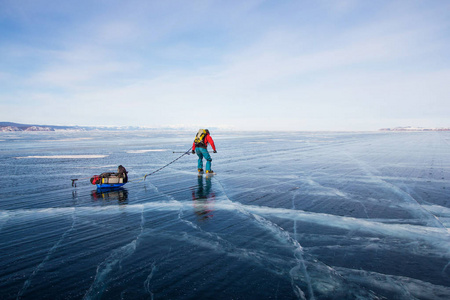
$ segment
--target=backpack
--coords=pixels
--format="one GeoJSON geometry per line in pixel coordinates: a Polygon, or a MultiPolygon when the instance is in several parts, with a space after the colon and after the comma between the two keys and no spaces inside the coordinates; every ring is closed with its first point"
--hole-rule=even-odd
{"type": "Polygon", "coordinates": [[[200,129],[197,134],[194,140],[195,146],[197,147],[201,147],[206,148],[205,138],[208,133],[209,133],[207,129],[200,129]]]}
{"type": "Polygon", "coordinates": [[[119,165],[118,168],[118,175],[120,175],[124,174],[126,176],[128,172],[122,165],[119,165]]]}
{"type": "Polygon", "coordinates": [[[123,178],[123,182],[126,183],[128,180],[127,173],[129,172],[121,165],[119,165],[118,168],[118,173],[117,173],[119,177],[119,178],[123,178]]]}

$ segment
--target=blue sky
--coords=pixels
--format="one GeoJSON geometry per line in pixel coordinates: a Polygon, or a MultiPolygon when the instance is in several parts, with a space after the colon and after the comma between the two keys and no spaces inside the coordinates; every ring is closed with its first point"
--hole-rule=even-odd
{"type": "Polygon", "coordinates": [[[286,1],[116,1],[0,0],[0,121],[61,125],[123,125],[161,127],[168,126],[232,128],[238,130],[376,130],[383,127],[408,126],[435,127],[450,127],[450,1],[356,1],[350,0],[286,1]]]}

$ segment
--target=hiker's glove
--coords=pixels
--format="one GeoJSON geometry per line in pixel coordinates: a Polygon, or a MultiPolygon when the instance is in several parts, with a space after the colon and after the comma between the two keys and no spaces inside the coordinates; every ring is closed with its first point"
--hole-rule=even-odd
{"type": "Polygon", "coordinates": [[[213,153],[217,153],[216,149],[215,151],[214,149],[213,153]]]}
{"type": "Polygon", "coordinates": [[[192,150],[192,154],[195,154],[195,150],[192,150]]]}

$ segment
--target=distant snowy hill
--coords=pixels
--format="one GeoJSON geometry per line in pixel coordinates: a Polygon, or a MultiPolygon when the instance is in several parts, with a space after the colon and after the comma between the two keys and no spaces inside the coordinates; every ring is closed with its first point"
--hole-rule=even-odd
{"type": "MultiPolygon", "coordinates": [[[[27,124],[23,124],[11,122],[0,122],[0,132],[27,131],[61,131],[65,130],[70,131],[91,131],[95,130],[104,131],[123,131],[146,130],[157,130],[172,131],[199,130],[195,127],[189,127],[182,125],[176,125],[169,127],[160,127],[156,128],[137,126],[63,126],[47,125],[27,124]]],[[[220,128],[210,127],[210,129],[216,130],[220,128]]]]}
{"type": "Polygon", "coordinates": [[[6,132],[15,131],[46,131],[67,130],[81,130],[83,129],[77,126],[62,126],[46,125],[24,124],[9,122],[0,122],[0,131],[6,132]]]}
{"type": "Polygon", "coordinates": [[[450,128],[432,128],[416,127],[409,126],[405,127],[401,127],[389,128],[383,128],[379,130],[381,131],[450,131],[450,128]]]}

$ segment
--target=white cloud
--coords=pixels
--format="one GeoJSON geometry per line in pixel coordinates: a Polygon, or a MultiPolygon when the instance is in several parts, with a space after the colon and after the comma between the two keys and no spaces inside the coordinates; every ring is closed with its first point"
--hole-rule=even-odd
{"type": "MultiPolygon", "coordinates": [[[[442,31],[450,24],[436,8],[418,10],[414,4],[394,4],[383,2],[373,11],[359,1],[309,3],[305,9],[296,1],[280,4],[243,1],[230,4],[203,2],[186,3],[182,2],[145,2],[135,1],[125,7],[109,8],[97,13],[90,11],[82,24],[79,11],[63,27],[66,34],[58,37],[53,47],[54,40],[44,40],[43,44],[21,46],[19,39],[0,47],[1,52],[16,62],[20,59],[7,49],[19,49],[23,61],[34,65],[24,71],[11,68],[0,73],[0,83],[9,84],[14,77],[21,88],[2,96],[1,104],[12,98],[17,104],[34,102],[33,109],[21,107],[21,113],[36,118],[41,113],[53,123],[124,125],[143,125],[198,124],[198,120],[212,124],[258,128],[312,128],[324,129],[328,127],[377,126],[378,122],[390,122],[396,119],[419,119],[422,113],[437,119],[449,111],[446,95],[450,94],[447,85],[450,67],[447,60],[440,64],[438,58],[447,56],[449,43],[442,31]],[[102,103],[101,119],[95,106],[102,103]],[[180,9],[174,10],[174,5],[181,5],[180,9]]],[[[1,108],[19,119],[19,112],[11,112],[11,104],[1,108]]],[[[70,14],[61,6],[54,13],[70,14]]]]}

